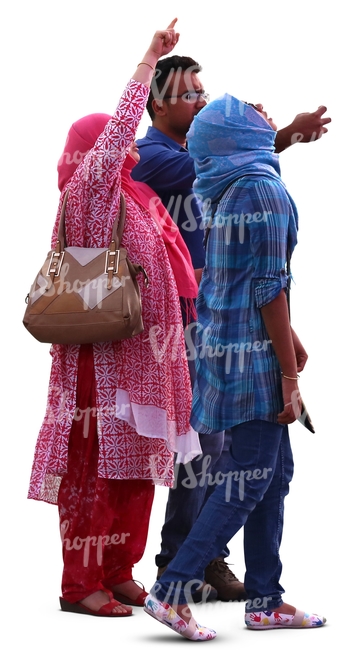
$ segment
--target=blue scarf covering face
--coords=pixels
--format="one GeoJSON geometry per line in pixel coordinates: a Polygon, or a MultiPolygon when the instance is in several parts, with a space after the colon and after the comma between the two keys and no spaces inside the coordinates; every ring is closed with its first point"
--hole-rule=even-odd
{"type": "MultiPolygon", "coordinates": [[[[273,152],[276,133],[257,110],[232,96],[226,94],[206,105],[195,117],[187,135],[189,153],[194,160],[196,177],[193,188],[199,198],[203,201],[208,213],[208,207],[219,199],[229,184],[246,175],[268,177],[278,181],[286,188],[280,177],[279,155],[273,152]]],[[[288,194],[295,215],[297,215],[295,204],[288,194]]]]}

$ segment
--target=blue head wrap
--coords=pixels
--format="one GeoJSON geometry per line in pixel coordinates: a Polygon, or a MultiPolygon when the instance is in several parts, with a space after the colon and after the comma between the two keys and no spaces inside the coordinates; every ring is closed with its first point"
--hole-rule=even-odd
{"type": "Polygon", "coordinates": [[[278,181],[284,185],[280,177],[279,156],[274,152],[275,132],[260,113],[251,106],[228,94],[226,94],[206,105],[195,117],[187,135],[189,153],[194,160],[197,179],[192,187],[203,202],[212,203],[218,199],[229,184],[245,175],[255,176],[259,175],[266,176],[278,181]]]}

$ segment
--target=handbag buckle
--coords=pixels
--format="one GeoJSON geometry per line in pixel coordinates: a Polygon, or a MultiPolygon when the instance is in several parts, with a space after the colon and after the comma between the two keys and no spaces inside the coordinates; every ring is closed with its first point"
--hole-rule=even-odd
{"type": "MultiPolygon", "coordinates": [[[[114,250],[108,249],[106,253],[105,272],[108,276],[107,281],[107,289],[111,290],[113,285],[113,276],[118,274],[119,259],[119,255],[120,251],[114,247],[114,250]]],[[[111,243],[114,244],[114,242],[111,243]]]]}
{"type": "Polygon", "coordinates": [[[61,252],[53,251],[51,255],[47,272],[46,276],[52,276],[56,277],[59,276],[63,260],[65,250],[61,252]]]}
{"type": "Polygon", "coordinates": [[[112,250],[107,250],[106,254],[105,269],[105,273],[108,274],[111,272],[111,274],[116,274],[118,273],[119,261],[119,252],[120,254],[119,248],[118,250],[110,251],[112,250]]]}

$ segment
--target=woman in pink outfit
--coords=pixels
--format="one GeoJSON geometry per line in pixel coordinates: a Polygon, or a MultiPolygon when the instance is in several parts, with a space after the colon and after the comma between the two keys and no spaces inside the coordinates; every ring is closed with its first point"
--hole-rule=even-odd
{"type": "MultiPolygon", "coordinates": [[[[129,172],[139,155],[134,144],[135,134],[146,104],[155,66],[160,57],[169,53],[178,41],[174,20],[165,31],[158,31],[128,84],[112,117],[101,114],[87,116],[72,125],[58,167],[61,196],[52,241],[56,242],[59,216],[65,191],[70,190],[66,210],[66,237],[68,246],[107,247],[122,192],[126,200],[127,214],[122,244],[127,249],[130,260],[143,266],[149,278],[149,287],[141,286],[144,331],[131,339],[114,342],[80,345],[52,345],[52,365],[46,414],[38,437],[28,498],[58,503],[64,562],[61,605],[65,611],[107,616],[129,616],[132,612],[130,605],[142,605],[146,592],[133,581],[132,568],[141,558],[145,548],[155,483],[171,486],[173,482],[174,453],[183,461],[200,453],[198,437],[189,424],[191,393],[178,291],[169,259],[167,240],[171,240],[171,235],[162,236],[156,214],[152,214],[142,188],[135,187],[129,172]]],[[[189,278],[185,297],[187,301],[195,296],[194,278],[189,278]]]]}

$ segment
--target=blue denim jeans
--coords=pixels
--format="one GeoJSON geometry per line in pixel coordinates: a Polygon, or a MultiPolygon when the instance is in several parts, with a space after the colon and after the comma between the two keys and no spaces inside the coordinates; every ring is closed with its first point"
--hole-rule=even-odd
{"type": "Polygon", "coordinates": [[[202,480],[205,475],[210,472],[222,453],[224,441],[224,432],[211,435],[199,435],[200,442],[203,453],[185,465],[176,463],[175,470],[175,485],[169,491],[164,523],[161,533],[161,549],[155,560],[157,567],[164,567],[172,561],[192,528],[202,508],[208,488],[208,479],[202,480]]]}
{"type": "Polygon", "coordinates": [[[155,584],[152,591],[158,599],[173,604],[186,603],[189,591],[197,588],[202,582],[205,568],[210,561],[221,554],[223,548],[240,528],[244,526],[244,548],[246,569],[245,586],[248,597],[246,608],[248,612],[279,607],[282,603],[282,595],[284,591],[279,582],[282,567],[279,556],[283,525],[284,499],[288,492],[293,473],[293,462],[287,426],[265,421],[255,420],[237,425],[230,430],[232,441],[228,462],[224,472],[218,475],[218,483],[202,510],[190,533],[163,575],[155,584]],[[191,586],[191,576],[195,577],[195,586],[191,586]]]}
{"type": "MultiPolygon", "coordinates": [[[[161,533],[161,548],[160,553],[156,555],[155,560],[156,566],[160,568],[168,565],[172,560],[193,526],[205,502],[208,489],[208,480],[202,482],[201,478],[204,474],[212,471],[222,453],[224,444],[224,432],[211,435],[199,435],[202,453],[186,465],[180,464],[175,464],[175,478],[174,487],[169,490],[164,523],[161,533]]],[[[188,358],[190,378],[193,386],[195,378],[195,363],[193,358],[188,358]]],[[[189,339],[193,345],[195,338],[195,328],[192,323],[189,335],[189,339]]],[[[188,329],[185,320],[185,310],[182,305],[182,315],[186,333],[188,329]]],[[[228,551],[224,550],[224,556],[228,555],[228,551]]]]}
{"type": "Polygon", "coordinates": [[[203,507],[215,488],[215,475],[219,472],[224,473],[229,459],[230,449],[232,440],[231,439],[231,429],[224,430],[224,441],[222,451],[218,459],[214,463],[212,467],[211,476],[210,482],[208,484],[204,500],[203,507]]]}

